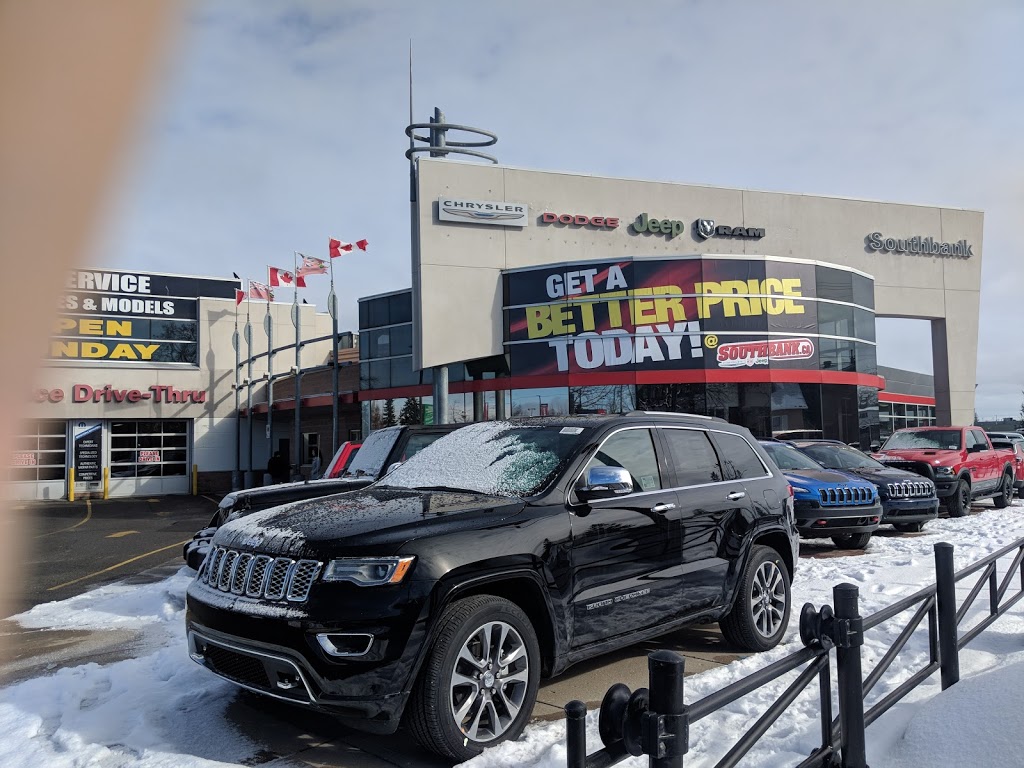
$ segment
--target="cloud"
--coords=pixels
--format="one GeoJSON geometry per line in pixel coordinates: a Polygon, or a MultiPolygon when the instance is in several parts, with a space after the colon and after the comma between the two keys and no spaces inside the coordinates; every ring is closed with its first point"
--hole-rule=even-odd
{"type": "MultiPolygon", "coordinates": [[[[737,2],[525,2],[502,6],[452,0],[439,8],[395,2],[218,2],[193,5],[97,252],[101,265],[204,274],[264,275],[266,264],[286,266],[294,250],[324,257],[327,236],[371,239],[372,252],[338,262],[343,326],[356,327],[356,297],[410,286],[407,138],[409,40],[413,40],[416,121],[423,121],[437,104],[452,122],[476,125],[500,135],[494,152],[504,164],[607,175],[983,209],[986,219],[978,377],[979,412],[1008,415],[1017,411],[1024,363],[1013,342],[1024,321],[1018,219],[1022,198],[1018,180],[1024,161],[1024,109],[1015,97],[1023,64],[1024,9],[1011,1],[969,5],[949,2],[831,4],[800,1],[755,5],[737,2]]],[[[323,284],[307,294],[324,308],[327,289],[323,284]]],[[[880,337],[882,360],[893,341],[880,337]]]]}

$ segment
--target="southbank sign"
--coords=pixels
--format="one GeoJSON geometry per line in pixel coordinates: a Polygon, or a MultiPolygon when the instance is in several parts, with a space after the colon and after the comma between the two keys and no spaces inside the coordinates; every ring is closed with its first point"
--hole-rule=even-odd
{"type": "Polygon", "coordinates": [[[943,242],[937,242],[931,237],[924,238],[917,236],[908,239],[883,237],[880,232],[873,232],[865,238],[867,248],[872,251],[967,258],[973,256],[972,245],[965,240],[961,239],[955,243],[943,242]]]}

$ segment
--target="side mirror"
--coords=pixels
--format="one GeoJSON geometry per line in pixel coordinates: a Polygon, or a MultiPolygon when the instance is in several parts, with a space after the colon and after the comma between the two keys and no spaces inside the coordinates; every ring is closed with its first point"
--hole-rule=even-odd
{"type": "Polygon", "coordinates": [[[582,485],[577,486],[576,495],[581,501],[586,502],[626,495],[633,493],[633,485],[630,473],[626,469],[619,467],[593,467],[586,472],[582,480],[582,485]]]}
{"type": "Polygon", "coordinates": [[[387,474],[394,470],[398,467],[402,465],[404,462],[395,462],[390,465],[389,466],[385,474],[387,474]]]}

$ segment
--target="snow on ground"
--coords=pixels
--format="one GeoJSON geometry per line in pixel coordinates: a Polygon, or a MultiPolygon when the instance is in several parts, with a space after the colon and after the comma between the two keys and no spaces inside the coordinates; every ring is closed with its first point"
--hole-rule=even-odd
{"type": "MultiPolygon", "coordinates": [[[[238,690],[188,660],[183,631],[185,590],[192,572],[184,569],[168,580],[146,585],[110,585],[62,602],[41,605],[14,618],[26,627],[68,629],[135,628],[161,639],[162,647],[153,654],[107,665],[88,664],[0,689],[0,766],[38,765],[53,768],[196,768],[238,764],[261,748],[232,730],[223,712],[238,690]]],[[[908,768],[925,765],[1024,766],[1024,753],[1015,745],[1024,693],[1024,612],[1018,604],[961,653],[961,683],[941,693],[937,673],[867,730],[868,762],[875,768],[908,768]]],[[[832,586],[844,582],[858,585],[865,616],[934,581],[932,546],[941,540],[954,544],[957,569],[1024,537],[1024,503],[999,511],[988,506],[973,517],[929,523],[924,536],[875,536],[865,556],[801,559],[794,584],[794,613],[784,643],[773,651],[686,679],[686,701],[694,701],[800,648],[797,617],[802,603],[831,604],[832,586]]],[[[795,676],[796,672],[692,725],[687,767],[712,766],[795,676]]],[[[817,685],[812,685],[758,744],[743,764],[767,768],[795,765],[818,745],[817,685]]],[[[470,768],[561,768],[565,765],[564,722],[531,725],[519,742],[502,745],[465,764],[470,768]]],[[[928,661],[926,632],[919,631],[869,696],[869,706],[928,661]]],[[[910,619],[908,613],[867,632],[863,654],[866,675],[910,619]]],[[[987,614],[987,589],[983,591],[961,631],[987,614]]],[[[595,712],[588,717],[588,747],[591,752],[600,747],[595,712]]],[[[646,756],[621,763],[634,768],[648,765],[646,756]]],[[[961,601],[975,580],[957,586],[961,601]]],[[[819,549],[826,554],[832,546],[823,541],[819,549]]],[[[1001,574],[1011,559],[1003,558],[1001,574]]]]}

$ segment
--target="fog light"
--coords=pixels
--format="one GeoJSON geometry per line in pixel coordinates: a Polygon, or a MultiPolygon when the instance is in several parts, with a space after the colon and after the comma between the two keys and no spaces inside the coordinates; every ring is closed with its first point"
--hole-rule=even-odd
{"type": "Polygon", "coordinates": [[[322,633],[316,635],[319,645],[329,655],[337,657],[353,657],[365,655],[369,651],[374,639],[374,635],[365,633],[322,633]]]}

